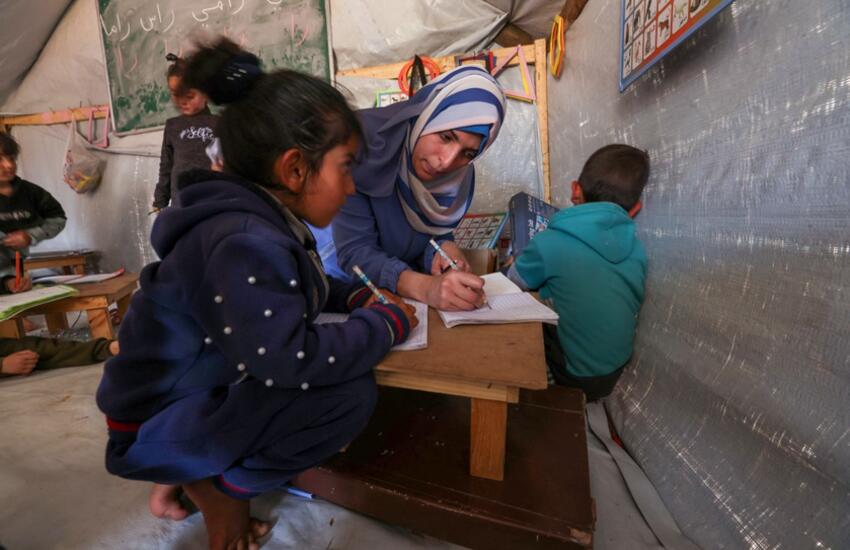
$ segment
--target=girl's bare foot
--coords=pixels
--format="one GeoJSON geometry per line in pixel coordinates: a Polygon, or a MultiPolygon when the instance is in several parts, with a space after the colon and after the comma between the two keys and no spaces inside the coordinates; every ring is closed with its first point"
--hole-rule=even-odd
{"type": "Polygon", "coordinates": [[[178,501],[182,491],[181,485],[172,485],[154,484],[152,488],[149,500],[149,506],[152,513],[155,517],[179,521],[184,519],[189,515],[189,511],[178,501]]]}
{"type": "Polygon", "coordinates": [[[182,486],[187,494],[202,512],[207,530],[209,541],[209,549],[214,550],[259,550],[259,545],[256,540],[267,534],[270,528],[269,523],[250,518],[248,500],[238,500],[228,496],[217,489],[209,478],[182,486]]]}

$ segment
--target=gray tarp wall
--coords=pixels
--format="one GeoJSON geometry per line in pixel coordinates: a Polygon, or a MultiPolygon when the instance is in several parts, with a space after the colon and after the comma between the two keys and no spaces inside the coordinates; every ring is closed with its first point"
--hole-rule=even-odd
{"type": "Polygon", "coordinates": [[[844,0],[797,2],[790,0],[738,0],[621,95],[617,88],[619,0],[591,0],[568,35],[565,74],[550,90],[550,126],[554,197],[560,206],[568,204],[567,183],[577,176],[587,155],[608,142],[626,142],[649,150],[653,170],[637,226],[651,261],[647,299],[641,313],[637,346],[632,362],[609,405],[626,446],[644,468],[685,533],[705,548],[797,549],[850,547],[850,248],[850,4],[844,0]]]}

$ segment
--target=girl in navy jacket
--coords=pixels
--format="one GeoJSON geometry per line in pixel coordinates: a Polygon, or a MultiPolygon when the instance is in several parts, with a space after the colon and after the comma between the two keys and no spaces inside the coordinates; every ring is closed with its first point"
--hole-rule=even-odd
{"type": "Polygon", "coordinates": [[[190,171],[181,178],[179,206],[162,212],[153,227],[152,243],[161,261],[146,266],[119,335],[121,354],[107,362],[96,398],[109,426],[106,469],[121,477],[155,482],[150,504],[155,515],[181,520],[188,513],[176,500],[182,490],[203,512],[212,549],[241,544],[253,548],[269,525],[249,518],[249,498],[282,487],[292,476],[325,460],[349,443],[367,424],[377,395],[372,370],[393,345],[403,342],[417,322],[412,309],[390,293],[391,305],[376,303],[366,288],[325,277],[312,236],[302,220],[321,228],[327,225],[354,189],[351,170],[361,133],[357,120],[340,93],[321,80],[292,71],[263,74],[257,58],[223,38],[213,47],[203,48],[189,60],[184,79],[219,104],[228,103],[218,127],[226,172],[190,171]],[[351,312],[346,323],[319,325],[312,323],[321,311],[351,312]]]}

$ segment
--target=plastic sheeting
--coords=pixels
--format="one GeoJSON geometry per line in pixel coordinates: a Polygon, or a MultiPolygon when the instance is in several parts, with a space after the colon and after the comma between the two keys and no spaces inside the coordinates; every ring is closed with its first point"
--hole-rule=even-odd
{"type": "Polygon", "coordinates": [[[619,0],[594,0],[569,31],[564,76],[549,89],[553,193],[559,206],[569,203],[566,183],[577,176],[586,157],[608,142],[626,142],[649,150],[653,171],[637,227],[651,259],[647,299],[642,309],[635,355],[609,404],[624,441],[651,479],[685,533],[705,548],[846,548],[850,537],[850,295],[850,34],[850,5],[845,1],[738,0],[621,95],[617,89],[619,0]]]}
{"type": "Polygon", "coordinates": [[[0,21],[0,71],[0,104],[18,85],[37,57],[71,0],[41,0],[37,3],[26,0],[4,0],[0,5],[1,14],[0,21]]]}
{"type": "Polygon", "coordinates": [[[479,49],[490,43],[507,20],[507,13],[482,0],[432,0],[428,2],[417,0],[395,0],[391,2],[365,2],[361,0],[332,0],[331,7],[333,46],[338,70],[386,64],[410,58],[415,54],[438,56],[479,49]]]}
{"type": "Polygon", "coordinates": [[[564,0],[487,0],[488,3],[510,14],[509,22],[527,32],[535,38],[547,37],[551,29],[555,14],[559,13],[564,5],[564,0]]]}

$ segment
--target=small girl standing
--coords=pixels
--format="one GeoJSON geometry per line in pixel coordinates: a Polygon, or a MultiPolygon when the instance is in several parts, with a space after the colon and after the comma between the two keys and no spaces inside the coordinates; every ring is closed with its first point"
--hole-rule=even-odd
{"type": "Polygon", "coordinates": [[[185,84],[184,75],[186,64],[185,60],[170,54],[166,58],[172,62],[167,72],[167,79],[172,101],[181,114],[167,120],[164,131],[158,182],[154,194],[153,210],[158,211],[168,206],[177,204],[178,178],[180,174],[193,168],[207,168],[211,165],[204,149],[214,140],[218,117],[212,114],[208,108],[206,95],[198,89],[185,84]]]}
{"type": "Polygon", "coordinates": [[[331,457],[365,428],[378,395],[372,370],[392,346],[405,340],[417,322],[413,308],[388,292],[391,304],[375,303],[366,287],[325,277],[306,222],[319,227],[327,226],[354,189],[351,170],[362,133],[357,119],[339,92],[317,78],[286,70],[263,74],[256,57],[223,38],[215,46],[202,48],[187,61],[186,83],[204,90],[214,103],[227,103],[219,125],[225,171],[195,170],[184,175],[180,205],[163,211],[154,224],[151,241],[161,260],[146,266],[119,335],[121,354],[107,362],[96,398],[110,428],[105,465],[115,476],[155,482],[149,505],[156,516],[182,519],[188,513],[177,501],[181,489],[203,512],[211,548],[256,547],[256,539],[268,531],[269,525],[249,518],[249,499],[263,492],[282,488],[294,475],[331,457]],[[348,322],[322,325],[312,323],[321,311],[351,312],[348,322]]]}

